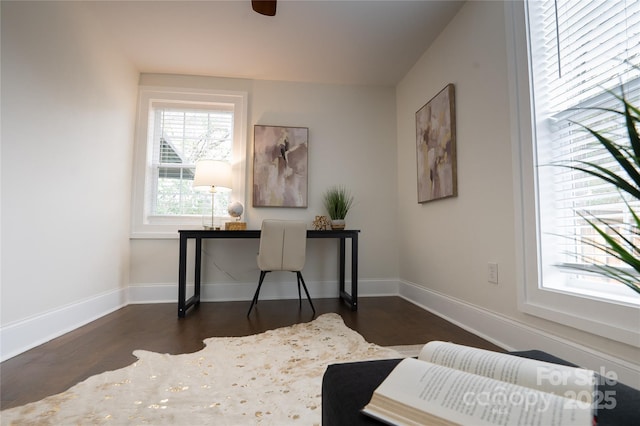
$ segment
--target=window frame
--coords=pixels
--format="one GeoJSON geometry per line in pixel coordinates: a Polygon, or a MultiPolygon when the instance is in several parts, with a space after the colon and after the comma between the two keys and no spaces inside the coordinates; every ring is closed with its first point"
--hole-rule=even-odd
{"type": "Polygon", "coordinates": [[[178,238],[178,229],[202,229],[202,216],[197,215],[154,216],[149,214],[149,203],[153,182],[153,170],[151,166],[153,151],[152,135],[149,131],[149,122],[153,103],[185,103],[186,105],[218,103],[232,105],[234,113],[234,129],[232,155],[232,175],[233,189],[231,193],[230,202],[238,201],[246,206],[246,166],[248,94],[244,92],[164,87],[150,86],[140,86],[139,91],[135,139],[132,190],[130,239],[178,238]]]}
{"type": "Polygon", "coordinates": [[[526,4],[522,0],[504,3],[506,29],[509,96],[511,107],[511,136],[514,189],[514,212],[516,243],[516,283],[518,291],[518,307],[520,311],[555,322],[636,347],[640,347],[640,308],[623,302],[607,301],[584,294],[580,295],[543,287],[540,282],[540,259],[541,255],[537,232],[540,219],[538,212],[538,190],[535,170],[534,109],[531,96],[531,71],[529,59],[530,47],[527,36],[526,4]]]}

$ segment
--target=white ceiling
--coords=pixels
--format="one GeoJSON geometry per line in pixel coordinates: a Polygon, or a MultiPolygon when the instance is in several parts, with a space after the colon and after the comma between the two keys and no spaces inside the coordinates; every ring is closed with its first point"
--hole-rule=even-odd
{"type": "Polygon", "coordinates": [[[262,16],[252,11],[250,0],[228,0],[180,1],[91,1],[84,4],[140,71],[146,73],[166,73],[342,84],[395,85],[415,63],[459,9],[464,2],[420,0],[407,1],[353,0],[347,1],[279,0],[275,17],[262,16]]]}

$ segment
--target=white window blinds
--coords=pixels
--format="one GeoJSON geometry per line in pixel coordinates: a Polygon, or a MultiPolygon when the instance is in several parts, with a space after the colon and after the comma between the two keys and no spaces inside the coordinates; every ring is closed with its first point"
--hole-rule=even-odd
{"type": "MultiPolygon", "coordinates": [[[[153,146],[152,163],[154,186],[152,208],[152,215],[188,215],[201,214],[206,207],[210,208],[210,194],[196,191],[192,187],[196,162],[201,159],[211,159],[231,161],[233,145],[233,111],[221,106],[211,109],[200,109],[187,106],[168,106],[155,103],[152,107],[153,119],[153,146]]],[[[229,194],[220,194],[216,198],[216,215],[226,216],[229,194]]]]}
{"type": "Polygon", "coordinates": [[[616,264],[613,258],[585,243],[583,237],[595,237],[593,230],[579,214],[594,215],[607,221],[630,238],[634,238],[628,225],[632,219],[620,195],[615,188],[590,175],[566,168],[549,166],[556,162],[589,161],[611,169],[617,167],[610,155],[575,122],[605,133],[621,144],[628,143],[621,125],[620,117],[597,108],[620,108],[621,103],[606,91],[611,91],[620,95],[623,89],[627,99],[636,105],[640,104],[640,70],[633,66],[640,66],[640,0],[577,1],[573,0],[542,0],[527,2],[529,25],[530,52],[534,105],[535,139],[537,155],[539,227],[543,273],[565,283],[585,279],[584,275],[576,272],[559,274],[551,265],[584,264],[586,258],[608,264],[616,264]]]}

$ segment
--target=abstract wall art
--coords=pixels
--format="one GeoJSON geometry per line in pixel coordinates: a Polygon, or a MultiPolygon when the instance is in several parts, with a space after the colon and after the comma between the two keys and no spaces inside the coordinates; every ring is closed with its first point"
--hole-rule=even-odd
{"type": "Polygon", "coordinates": [[[417,178],[418,203],[423,203],[439,199],[457,196],[456,136],[455,105],[454,84],[449,84],[416,112],[417,178]]]}
{"type": "Polygon", "coordinates": [[[308,195],[308,128],[261,125],[254,125],[254,132],[253,197],[253,207],[283,207],[306,208],[308,195]]]}

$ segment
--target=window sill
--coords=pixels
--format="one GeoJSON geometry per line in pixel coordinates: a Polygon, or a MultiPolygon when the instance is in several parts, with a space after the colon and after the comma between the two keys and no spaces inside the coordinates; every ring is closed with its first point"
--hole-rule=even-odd
{"type": "MultiPolygon", "coordinates": [[[[133,224],[130,234],[130,240],[139,239],[179,239],[178,230],[199,230],[203,229],[202,220],[201,216],[193,217],[186,216],[178,217],[157,216],[159,217],[150,217],[148,223],[141,223],[133,224]]],[[[216,216],[216,222],[223,224],[234,220],[231,216],[220,217],[216,216]]]]}

